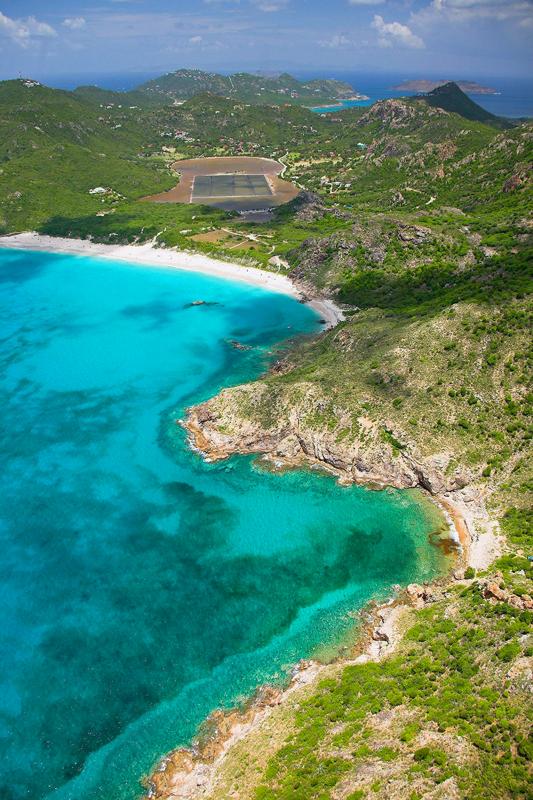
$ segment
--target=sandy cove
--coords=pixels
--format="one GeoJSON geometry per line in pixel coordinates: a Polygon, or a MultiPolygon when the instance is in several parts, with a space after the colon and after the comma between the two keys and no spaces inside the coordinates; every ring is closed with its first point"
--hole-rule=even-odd
{"type": "Polygon", "coordinates": [[[94,257],[128,262],[142,265],[171,268],[194,272],[252,285],[266,290],[291,296],[313,308],[325,321],[324,329],[331,328],[344,319],[343,313],[329,298],[309,298],[285,275],[216,259],[203,254],[160,247],[153,242],[135,245],[114,245],[97,243],[87,240],[48,236],[33,232],[25,232],[0,237],[0,247],[94,257]]]}
{"type": "Polygon", "coordinates": [[[349,485],[354,483],[376,489],[384,489],[391,486],[400,489],[417,488],[424,493],[429,500],[436,504],[447,521],[451,537],[461,548],[465,565],[478,569],[485,569],[501,554],[503,545],[498,523],[487,510],[485,502],[485,488],[474,483],[446,484],[437,471],[432,469],[432,464],[412,459],[416,478],[402,473],[397,474],[388,469],[390,459],[385,458],[383,462],[372,458],[371,452],[365,468],[355,472],[349,469],[349,458],[328,458],[327,448],[313,448],[309,442],[303,447],[301,434],[295,435],[300,445],[294,452],[282,450],[279,442],[267,432],[263,438],[256,441],[253,429],[249,437],[241,437],[216,436],[216,419],[214,427],[209,417],[209,401],[187,409],[186,419],[176,420],[187,432],[190,447],[209,462],[223,460],[237,453],[256,456],[265,467],[277,471],[291,469],[316,469],[334,476],[340,484],[349,485]]]}

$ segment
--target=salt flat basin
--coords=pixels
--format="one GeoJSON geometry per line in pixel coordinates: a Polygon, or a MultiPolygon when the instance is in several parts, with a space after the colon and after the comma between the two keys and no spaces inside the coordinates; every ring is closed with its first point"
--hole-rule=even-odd
{"type": "Polygon", "coordinates": [[[284,204],[295,198],[300,190],[293,184],[278,177],[285,167],[279,161],[266,158],[238,156],[240,157],[214,157],[180,160],[173,163],[172,167],[180,176],[180,183],[171,190],[144,198],[146,200],[159,203],[200,203],[228,210],[246,211],[253,210],[263,210],[284,204]],[[213,185],[206,194],[206,180],[202,181],[202,191],[197,191],[196,178],[210,178],[213,185]],[[216,180],[224,177],[233,179],[234,191],[228,190],[228,185],[231,181],[216,180]]]}

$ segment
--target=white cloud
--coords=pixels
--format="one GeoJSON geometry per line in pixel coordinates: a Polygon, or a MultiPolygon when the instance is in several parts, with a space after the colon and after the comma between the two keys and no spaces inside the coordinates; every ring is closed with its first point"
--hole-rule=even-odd
{"type": "Polygon", "coordinates": [[[189,38],[189,43],[195,45],[199,44],[203,41],[202,36],[197,35],[189,38]]]}
{"type": "Polygon", "coordinates": [[[339,49],[350,45],[351,43],[347,36],[343,34],[334,35],[327,39],[321,40],[318,41],[319,46],[324,48],[339,49]]]}
{"type": "Polygon", "coordinates": [[[381,5],[386,1],[384,0],[348,0],[349,4],[355,6],[362,6],[381,5]]]}
{"type": "Polygon", "coordinates": [[[33,38],[38,38],[43,37],[48,38],[57,36],[56,30],[48,24],[40,21],[33,16],[22,19],[15,19],[7,16],[0,12],[0,36],[6,36],[19,45],[25,48],[29,46],[33,38]]]}
{"type": "Polygon", "coordinates": [[[68,18],[64,19],[62,25],[72,30],[78,30],[82,28],[86,25],[86,20],[82,17],[76,17],[72,18],[68,18]]]}
{"type": "Polygon", "coordinates": [[[413,32],[407,25],[397,22],[386,23],[381,15],[375,15],[371,26],[378,32],[378,44],[382,47],[391,47],[394,45],[398,45],[409,48],[416,49],[421,49],[425,47],[423,40],[413,32]]]}
{"type": "Polygon", "coordinates": [[[460,22],[466,21],[471,19],[484,18],[502,21],[516,19],[521,25],[524,20],[533,19],[533,0],[432,0],[430,5],[422,9],[413,16],[430,21],[444,17],[451,21],[460,22]]]}

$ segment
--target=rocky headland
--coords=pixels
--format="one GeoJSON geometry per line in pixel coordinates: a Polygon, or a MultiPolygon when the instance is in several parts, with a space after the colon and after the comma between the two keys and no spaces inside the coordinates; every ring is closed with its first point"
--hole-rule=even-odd
{"type": "Polygon", "coordinates": [[[428,456],[418,453],[415,443],[403,444],[404,433],[382,427],[364,415],[356,419],[356,435],[342,434],[354,427],[348,410],[336,408],[336,425],[317,424],[316,414],[320,414],[321,398],[311,385],[302,384],[293,389],[290,403],[283,393],[278,394],[276,403],[269,418],[259,411],[264,401],[271,402],[273,398],[264,383],[259,382],[226,389],[209,401],[188,409],[186,419],[181,423],[189,433],[191,445],[208,460],[214,461],[227,458],[235,454],[258,454],[270,468],[281,469],[300,467],[320,468],[335,475],[341,483],[359,483],[374,488],[419,488],[426,491],[452,517],[470,561],[478,567],[486,566],[499,551],[497,524],[491,521],[484,502],[485,493],[472,479],[472,473],[454,464],[451,452],[439,452],[428,456]]]}

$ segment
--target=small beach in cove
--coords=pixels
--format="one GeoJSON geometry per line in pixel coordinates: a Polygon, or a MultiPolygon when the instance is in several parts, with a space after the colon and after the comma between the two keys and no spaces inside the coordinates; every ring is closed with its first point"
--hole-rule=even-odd
{"type": "Polygon", "coordinates": [[[249,456],[209,465],[189,449],[179,422],[186,407],[210,397],[222,387],[254,379],[267,368],[287,338],[321,330],[316,311],[299,301],[287,278],[197,256],[144,247],[114,248],[24,234],[3,238],[0,251],[2,346],[1,394],[4,411],[2,545],[7,566],[5,582],[9,611],[4,649],[8,654],[0,700],[5,721],[2,742],[2,781],[16,777],[17,796],[57,800],[133,800],[143,793],[139,782],[166,752],[191,742],[200,723],[217,707],[231,707],[266,682],[283,684],[298,661],[319,655],[329,658],[354,637],[354,614],[371,600],[385,601],[393,586],[432,580],[448,571],[450,561],[434,543],[434,532],[448,528],[437,508],[418,491],[370,491],[360,486],[342,487],[333,478],[305,468],[279,474],[261,469],[249,456]]]}

